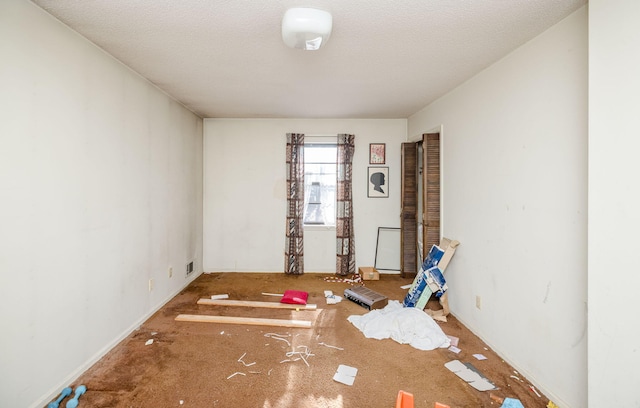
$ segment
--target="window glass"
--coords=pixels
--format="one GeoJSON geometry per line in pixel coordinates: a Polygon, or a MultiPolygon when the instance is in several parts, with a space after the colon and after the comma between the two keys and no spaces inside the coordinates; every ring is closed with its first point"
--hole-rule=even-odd
{"type": "Polygon", "coordinates": [[[304,149],[305,171],[304,225],[310,225],[335,226],[336,175],[337,148],[335,144],[305,144],[304,149]]]}

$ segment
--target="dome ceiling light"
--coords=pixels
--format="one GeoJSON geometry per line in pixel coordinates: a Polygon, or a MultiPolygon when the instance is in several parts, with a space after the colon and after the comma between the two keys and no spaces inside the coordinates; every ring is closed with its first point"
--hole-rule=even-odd
{"type": "Polygon", "coordinates": [[[310,8],[290,8],[284,15],[282,22],[282,37],[285,44],[292,48],[307,50],[317,50],[327,42],[331,33],[332,27],[332,17],[330,13],[322,10],[310,8]]]}

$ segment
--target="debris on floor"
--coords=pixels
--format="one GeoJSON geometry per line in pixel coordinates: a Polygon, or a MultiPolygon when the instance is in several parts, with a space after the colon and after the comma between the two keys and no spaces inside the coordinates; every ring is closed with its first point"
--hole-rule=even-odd
{"type": "Polygon", "coordinates": [[[267,326],[292,327],[305,328],[312,328],[312,322],[304,320],[272,319],[266,318],[253,318],[228,316],[200,315],[180,314],[173,320],[177,321],[190,322],[212,323],[237,324],[267,326]]]}
{"type": "MultiPolygon", "coordinates": [[[[312,328],[312,322],[305,320],[297,320],[258,318],[227,316],[179,314],[174,320],[176,321],[210,323],[243,324],[248,325],[312,328]]],[[[304,301],[304,304],[291,304],[275,302],[262,302],[233,300],[221,299],[217,300],[204,298],[198,300],[196,304],[203,305],[241,306],[250,307],[283,308],[293,308],[297,311],[301,310],[314,310],[318,307],[315,305],[307,305],[304,295],[308,296],[307,292],[291,291],[290,297],[292,302],[299,302],[304,301]]]]}
{"type": "Polygon", "coordinates": [[[324,279],[325,282],[344,282],[353,285],[357,283],[363,285],[364,285],[362,277],[359,273],[360,272],[357,272],[352,275],[352,278],[341,278],[336,276],[326,277],[324,279]]]}
{"type": "Polygon", "coordinates": [[[316,356],[311,353],[307,346],[301,345],[296,347],[296,349],[301,349],[304,351],[290,351],[285,354],[288,359],[280,362],[280,363],[287,362],[293,362],[301,360],[309,367],[309,364],[307,360],[309,357],[316,356]]]}
{"type": "Polygon", "coordinates": [[[390,338],[401,344],[408,344],[420,350],[432,350],[438,348],[449,348],[450,340],[435,321],[422,311],[414,308],[405,308],[397,300],[392,300],[382,309],[373,310],[363,315],[350,315],[347,320],[362,332],[367,338],[382,339],[390,338]]]}
{"type": "Polygon", "coordinates": [[[355,378],[357,374],[358,368],[340,364],[337,370],[333,377],[334,380],[343,384],[350,386],[354,384],[355,378]]]}
{"type": "Polygon", "coordinates": [[[78,407],[79,403],[79,397],[86,393],[87,389],[88,388],[84,385],[79,385],[75,390],[75,394],[73,398],[66,403],[66,408],[74,408],[78,407]]]}
{"type": "Polygon", "coordinates": [[[533,385],[530,385],[529,387],[531,391],[535,393],[538,398],[542,397],[541,396],[538,391],[537,391],[533,385]]]}
{"type": "Polygon", "coordinates": [[[451,345],[448,349],[450,351],[456,354],[459,354],[461,351],[461,349],[455,346],[451,345]]]}
{"type": "Polygon", "coordinates": [[[501,404],[504,402],[504,398],[497,395],[493,393],[490,393],[490,396],[491,400],[499,404],[501,404]]]}
{"type": "Polygon", "coordinates": [[[332,305],[341,302],[342,298],[341,296],[337,295],[334,294],[333,291],[329,290],[325,290],[324,293],[327,305],[332,305]]]}
{"type": "Polygon", "coordinates": [[[358,271],[363,280],[379,280],[380,278],[379,271],[374,267],[359,267],[358,271]]]}
{"type": "Polygon", "coordinates": [[[397,396],[395,408],[414,408],[414,398],[413,394],[402,390],[400,390],[397,396]]]}
{"type": "Polygon", "coordinates": [[[211,299],[214,300],[228,299],[229,297],[229,295],[227,294],[219,294],[215,295],[211,295],[211,299]]]}
{"type": "Polygon", "coordinates": [[[459,343],[459,338],[455,336],[448,335],[446,336],[450,339],[450,343],[452,347],[453,346],[457,347],[459,343]]]}
{"type": "MultiPolygon", "coordinates": [[[[434,281],[433,274],[437,268],[438,263],[442,258],[444,254],[444,251],[436,245],[433,245],[424,261],[413,282],[411,287],[405,297],[403,304],[404,307],[414,307],[420,310],[424,309],[429,298],[433,292],[432,287],[428,284],[428,280],[434,281]]],[[[438,275],[440,276],[442,272],[438,271],[438,275]]],[[[443,294],[446,289],[444,287],[443,294]]],[[[445,285],[447,283],[441,282],[445,285]]]]}
{"type": "Polygon", "coordinates": [[[283,337],[291,337],[291,334],[287,333],[286,335],[283,335],[275,333],[268,333],[264,334],[264,337],[272,338],[276,340],[282,341],[287,343],[288,346],[291,346],[291,343],[285,338],[283,337]]]}
{"type": "Polygon", "coordinates": [[[376,309],[380,309],[386,306],[388,302],[388,298],[384,295],[363,286],[358,286],[345,289],[344,293],[344,297],[370,310],[376,309]]]}
{"type": "Polygon", "coordinates": [[[282,297],[283,295],[284,294],[280,294],[265,292],[260,293],[265,296],[267,296],[282,297]]]}
{"type": "Polygon", "coordinates": [[[226,378],[227,380],[237,375],[247,376],[245,375],[247,374],[240,372],[236,372],[230,375],[226,378]]]}
{"type": "Polygon", "coordinates": [[[344,350],[344,348],[339,347],[331,345],[325,344],[324,342],[320,342],[320,343],[317,344],[320,345],[321,345],[326,347],[335,349],[340,350],[344,350]]]}
{"type": "Polygon", "coordinates": [[[202,298],[197,301],[197,304],[201,305],[220,306],[252,307],[267,308],[284,309],[317,310],[317,304],[296,304],[276,302],[253,301],[245,300],[212,299],[202,298]]]}
{"type": "Polygon", "coordinates": [[[524,407],[520,400],[512,398],[505,398],[503,403],[500,408],[524,408],[524,407]]]}
{"type": "Polygon", "coordinates": [[[73,391],[71,387],[67,387],[62,390],[62,391],[59,397],[54,401],[48,404],[47,408],[58,408],[62,400],[68,396],[72,394],[73,391]]]}
{"type": "Polygon", "coordinates": [[[421,310],[425,309],[426,305],[432,294],[436,295],[443,309],[436,311],[428,309],[424,311],[428,313],[435,319],[441,321],[446,322],[446,317],[449,313],[448,296],[446,292],[448,288],[443,274],[460,243],[461,242],[443,237],[440,242],[440,245],[433,245],[411,285],[403,303],[404,307],[415,307],[421,310]]]}
{"type": "Polygon", "coordinates": [[[453,360],[445,364],[445,367],[455,374],[460,378],[479,391],[486,391],[496,389],[495,385],[485,377],[470,363],[463,363],[458,360],[453,360]]]}
{"type": "Polygon", "coordinates": [[[251,366],[256,364],[256,362],[248,363],[246,363],[243,359],[246,355],[246,351],[237,361],[242,363],[245,367],[251,366]]]}
{"type": "Polygon", "coordinates": [[[281,300],[280,301],[281,303],[292,304],[305,305],[307,304],[308,294],[307,292],[295,290],[285,290],[281,300]]]}
{"type": "Polygon", "coordinates": [[[444,313],[444,309],[436,310],[428,309],[424,309],[425,312],[435,320],[438,321],[445,323],[447,322],[447,319],[444,313]]]}

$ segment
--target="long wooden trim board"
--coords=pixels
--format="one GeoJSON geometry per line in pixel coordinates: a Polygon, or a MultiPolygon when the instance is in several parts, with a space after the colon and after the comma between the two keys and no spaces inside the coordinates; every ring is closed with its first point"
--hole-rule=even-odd
{"type": "Polygon", "coordinates": [[[317,310],[317,304],[308,304],[304,305],[298,304],[289,304],[277,302],[250,301],[234,300],[200,298],[197,303],[203,305],[233,306],[254,307],[286,309],[317,310]]]}
{"type": "Polygon", "coordinates": [[[174,319],[177,321],[213,323],[241,324],[267,326],[291,327],[304,328],[311,328],[312,323],[311,321],[278,319],[256,318],[226,316],[196,315],[180,314],[174,319]]]}

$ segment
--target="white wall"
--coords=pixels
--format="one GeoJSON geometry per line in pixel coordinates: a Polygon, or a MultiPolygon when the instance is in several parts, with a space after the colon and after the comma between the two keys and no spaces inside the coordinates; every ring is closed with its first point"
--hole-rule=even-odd
{"type": "Polygon", "coordinates": [[[640,147],[640,81],[638,75],[640,71],[640,29],[637,22],[640,17],[640,2],[633,0],[591,0],[589,6],[589,254],[589,387],[588,398],[590,407],[640,407],[640,393],[637,376],[634,371],[640,364],[638,312],[640,277],[635,254],[638,249],[638,231],[640,227],[640,185],[638,181],[640,162],[637,158],[640,147]]]}
{"type": "Polygon", "coordinates": [[[10,407],[41,407],[190,281],[184,273],[186,261],[196,261],[195,277],[201,269],[202,193],[202,120],[159,91],[154,86],[27,1],[1,1],[0,6],[0,274],[0,405],[10,407]],[[168,278],[168,266],[174,266],[174,277],[168,278]],[[149,278],[154,280],[154,290],[148,291],[149,278]]]}
{"type": "Polygon", "coordinates": [[[561,407],[586,407],[587,381],[586,369],[587,185],[587,10],[582,8],[564,20],[410,118],[408,124],[410,140],[422,133],[443,125],[443,235],[462,242],[447,272],[452,312],[561,407]],[[476,296],[481,296],[481,310],[475,307],[476,296]]]}
{"type": "MultiPolygon", "coordinates": [[[[354,155],[353,188],[357,266],[373,266],[378,226],[399,227],[400,206],[400,146],[406,137],[406,119],[380,120],[250,119],[205,119],[204,126],[204,270],[208,272],[227,271],[254,272],[284,272],[284,258],[286,200],[285,177],[286,133],[297,132],[309,135],[335,135],[339,133],[355,133],[356,150],[354,155]],[[386,143],[389,172],[389,198],[367,198],[368,143],[386,143]]],[[[335,272],[335,231],[314,231],[305,231],[305,272],[335,272]]]]}

